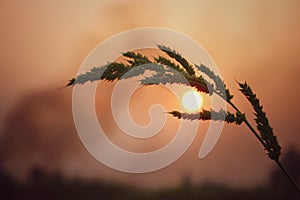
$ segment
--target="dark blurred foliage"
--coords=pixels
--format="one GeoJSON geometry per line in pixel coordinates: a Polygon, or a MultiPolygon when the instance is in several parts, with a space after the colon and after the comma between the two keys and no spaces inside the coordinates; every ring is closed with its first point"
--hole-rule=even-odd
{"type": "MultiPolygon", "coordinates": [[[[180,186],[173,188],[166,188],[158,190],[147,190],[114,183],[103,182],[98,180],[93,181],[89,180],[65,178],[57,173],[47,173],[37,167],[32,169],[27,181],[23,183],[16,181],[3,169],[0,170],[0,199],[5,200],[23,199],[24,200],[29,199],[33,200],[38,199],[50,200],[55,199],[70,199],[74,200],[81,199],[138,199],[170,199],[174,200],[207,199],[211,200],[234,199],[241,200],[278,199],[296,199],[299,197],[287,180],[278,169],[274,170],[271,174],[270,184],[256,188],[248,189],[235,189],[224,185],[208,183],[197,186],[190,183],[189,179],[185,179],[180,186]]],[[[291,174],[295,179],[299,181],[300,170],[300,156],[296,151],[292,150],[286,154],[283,160],[291,174]]]]}

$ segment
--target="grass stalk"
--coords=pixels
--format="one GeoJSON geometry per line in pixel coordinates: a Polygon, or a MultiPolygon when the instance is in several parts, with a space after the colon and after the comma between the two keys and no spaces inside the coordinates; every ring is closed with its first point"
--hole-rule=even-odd
{"type": "Polygon", "coordinates": [[[285,175],[288,179],[289,181],[293,186],[296,190],[300,198],[300,191],[299,187],[294,179],[290,175],[284,167],[279,160],[275,160],[275,161],[281,170],[285,175]]]}
{"type": "Polygon", "coordinates": [[[229,123],[235,122],[238,125],[244,122],[249,129],[262,145],[267,152],[268,157],[272,160],[274,160],[280,169],[295,189],[300,197],[300,191],[299,187],[293,178],[289,174],[280,161],[279,158],[281,154],[281,148],[274,133],[269,123],[268,119],[258,98],[247,83],[238,83],[240,87],[240,90],[250,103],[255,111],[255,121],[257,125],[256,129],[251,125],[245,116],[232,101],[233,95],[231,95],[229,90],[220,76],[216,75],[211,69],[204,65],[192,65],[180,54],[174,50],[162,45],[158,45],[159,49],[177,62],[175,63],[167,57],[160,56],[151,61],[148,57],[138,53],[130,52],[123,53],[123,56],[127,58],[127,64],[117,62],[109,63],[103,67],[96,67],[87,72],[69,80],[66,86],[73,86],[76,84],[83,84],[89,81],[91,82],[101,80],[112,81],[127,78],[131,78],[138,75],[142,75],[144,72],[143,68],[139,68],[129,75],[125,74],[130,70],[135,70],[137,66],[142,66],[145,64],[154,64],[149,70],[155,74],[140,81],[142,85],[163,84],[179,84],[188,85],[195,88],[200,92],[211,95],[213,93],[215,93],[225,100],[236,112],[235,115],[228,112],[222,111],[217,112],[212,110],[204,110],[198,114],[182,113],[177,111],[167,112],[180,119],[181,118],[192,120],[219,120],[224,118],[219,116],[225,116],[225,121],[229,123]],[[215,83],[212,84],[205,80],[203,76],[195,74],[195,69],[197,69],[208,76],[215,83]],[[183,82],[178,79],[178,72],[181,76],[185,77],[189,84],[183,82]],[[171,71],[163,67],[168,66],[177,72],[171,71]],[[212,119],[212,113],[213,113],[220,118],[212,119]]]}

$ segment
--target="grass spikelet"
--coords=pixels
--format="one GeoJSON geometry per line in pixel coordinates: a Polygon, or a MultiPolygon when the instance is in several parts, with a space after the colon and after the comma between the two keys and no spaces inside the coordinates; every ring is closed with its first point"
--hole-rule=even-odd
{"type": "Polygon", "coordinates": [[[228,102],[233,98],[233,96],[230,92],[223,80],[217,75],[209,68],[206,66],[202,64],[198,65],[195,65],[197,69],[198,69],[205,74],[211,79],[213,80],[215,87],[214,86],[214,91],[225,100],[228,102]],[[224,92],[225,90],[225,94],[224,92]]]}
{"type": "Polygon", "coordinates": [[[174,69],[179,72],[184,73],[186,73],[182,68],[181,69],[179,65],[178,65],[166,58],[161,56],[160,56],[156,58],[154,58],[156,62],[170,67],[174,69]]]}
{"type": "Polygon", "coordinates": [[[260,105],[259,99],[256,96],[256,95],[252,90],[249,85],[245,82],[244,84],[240,83],[238,83],[240,87],[240,90],[248,100],[252,106],[255,112],[255,117],[256,115],[255,121],[257,125],[257,128],[259,131],[262,141],[264,141],[264,146],[270,159],[274,160],[278,160],[281,154],[281,147],[278,142],[276,137],[273,132],[273,130],[269,124],[269,121],[267,117],[265,112],[263,111],[263,107],[264,106],[260,105]]]}
{"type": "Polygon", "coordinates": [[[181,64],[188,74],[193,75],[195,75],[195,72],[192,66],[192,65],[189,64],[188,61],[177,52],[174,50],[170,49],[170,48],[163,45],[157,45],[160,50],[166,53],[167,53],[167,55],[174,59],[181,64]]]}
{"type": "Polygon", "coordinates": [[[223,110],[218,111],[202,109],[203,110],[197,113],[182,113],[178,111],[173,111],[168,113],[179,119],[194,120],[201,120],[205,121],[207,120],[224,121],[228,123],[235,123],[239,125],[240,124],[245,120],[242,119],[246,116],[244,114],[242,115],[238,113],[236,115],[232,113],[228,112],[226,112],[223,110]]]}
{"type": "Polygon", "coordinates": [[[129,51],[124,53],[121,55],[128,58],[133,60],[127,60],[131,65],[132,67],[145,64],[150,63],[152,62],[148,59],[148,57],[143,55],[139,53],[131,52],[133,51],[129,51]]]}

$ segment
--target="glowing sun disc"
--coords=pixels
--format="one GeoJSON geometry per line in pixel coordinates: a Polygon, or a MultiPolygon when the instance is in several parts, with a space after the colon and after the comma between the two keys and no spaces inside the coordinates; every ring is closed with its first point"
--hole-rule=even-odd
{"type": "Polygon", "coordinates": [[[183,107],[186,111],[193,112],[198,111],[201,107],[203,103],[203,99],[201,94],[198,92],[194,90],[189,90],[183,94],[181,101],[181,103],[183,107]]]}

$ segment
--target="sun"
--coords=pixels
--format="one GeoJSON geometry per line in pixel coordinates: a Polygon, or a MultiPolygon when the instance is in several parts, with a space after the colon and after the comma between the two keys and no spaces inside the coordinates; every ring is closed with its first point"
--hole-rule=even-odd
{"type": "Polygon", "coordinates": [[[199,111],[203,103],[203,98],[201,94],[195,90],[193,89],[189,89],[191,90],[186,91],[183,95],[181,99],[181,103],[184,109],[189,112],[194,112],[199,111]]]}

